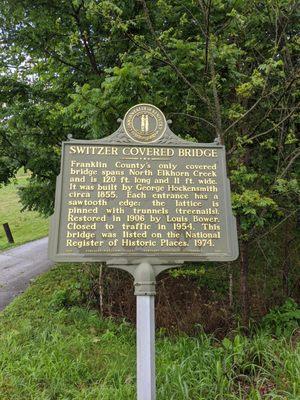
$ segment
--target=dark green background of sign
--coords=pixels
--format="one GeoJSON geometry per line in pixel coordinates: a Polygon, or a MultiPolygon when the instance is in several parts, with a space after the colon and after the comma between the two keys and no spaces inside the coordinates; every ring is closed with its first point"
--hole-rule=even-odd
{"type": "MultiPolygon", "coordinates": [[[[112,142],[108,143],[101,141],[77,141],[63,142],[61,172],[57,180],[55,214],[52,218],[49,251],[50,257],[57,261],[105,261],[115,259],[121,262],[138,262],[146,258],[153,263],[163,263],[193,260],[228,261],[236,259],[238,255],[238,250],[235,219],[232,214],[231,207],[229,182],[226,176],[225,148],[217,144],[196,144],[184,141],[170,145],[159,144],[151,145],[140,145],[136,143],[121,144],[112,142]],[[114,165],[116,161],[147,163],[151,165],[151,170],[155,173],[158,164],[171,163],[180,165],[180,170],[184,172],[186,164],[208,164],[217,163],[218,174],[217,183],[220,206],[220,213],[221,239],[217,239],[214,247],[196,247],[191,244],[187,247],[167,247],[157,246],[149,248],[141,247],[130,248],[121,246],[122,226],[115,222],[114,232],[119,240],[117,247],[111,248],[106,245],[97,249],[88,247],[72,248],[66,246],[66,234],[67,206],[69,190],[70,166],[71,159],[84,162],[99,161],[107,163],[107,169],[115,169],[114,165]],[[122,155],[122,148],[129,147],[149,148],[154,147],[175,149],[175,155],[171,157],[165,157],[161,160],[143,159],[126,161],[122,155]],[[70,156],[69,151],[70,146],[107,146],[118,147],[119,156],[103,155],[82,155],[70,156]],[[196,157],[177,157],[176,154],[179,148],[217,149],[218,158],[196,157]]],[[[124,197],[124,192],[117,190],[117,200],[108,200],[112,207],[119,207],[117,203],[124,197]]],[[[171,216],[176,216],[175,210],[170,201],[165,202],[171,216]]],[[[102,223],[97,223],[97,234],[104,231],[102,223]]],[[[149,200],[143,200],[142,208],[150,207],[149,200]]],[[[149,234],[156,231],[156,227],[152,225],[149,234]]],[[[126,207],[125,215],[130,211],[130,207],[126,207]]],[[[195,239],[190,239],[189,245],[195,239]]],[[[166,223],[163,218],[162,223],[166,223]]],[[[166,224],[168,229],[170,225],[166,224]]]]}

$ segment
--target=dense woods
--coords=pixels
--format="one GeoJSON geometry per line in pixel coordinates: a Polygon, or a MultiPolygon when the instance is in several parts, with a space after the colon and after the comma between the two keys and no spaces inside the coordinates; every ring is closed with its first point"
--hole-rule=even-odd
{"type": "MultiPolygon", "coordinates": [[[[238,261],[228,264],[189,265],[186,269],[161,277],[160,299],[167,298],[163,288],[165,284],[170,286],[174,304],[187,316],[194,308],[207,310],[207,319],[197,320],[209,331],[216,330],[225,321],[234,321],[230,327],[239,323],[247,327],[250,318],[259,319],[272,307],[281,305],[288,296],[300,301],[299,252],[299,136],[299,36],[299,2],[292,0],[187,0],[133,1],[69,0],[3,0],[0,5],[1,52],[0,57],[0,183],[8,183],[22,166],[32,173],[28,184],[19,190],[24,209],[35,210],[47,215],[53,213],[55,180],[59,172],[60,146],[70,133],[76,138],[100,138],[112,133],[118,126],[117,120],[133,105],[140,102],[152,103],[161,109],[172,122],[173,131],[184,139],[201,142],[212,142],[216,139],[226,146],[229,178],[231,182],[233,207],[238,221],[240,256],[238,261]],[[182,286],[183,279],[196,300],[191,306],[182,286]],[[209,327],[212,316],[221,316],[209,327]]],[[[102,277],[105,294],[112,290],[111,280],[107,271],[102,277]]],[[[167,320],[170,315],[166,299],[161,307],[167,320]]],[[[108,315],[113,310],[107,297],[108,315]]],[[[179,324],[172,320],[167,326],[179,324]]],[[[121,314],[131,314],[122,308],[121,314]]]]}

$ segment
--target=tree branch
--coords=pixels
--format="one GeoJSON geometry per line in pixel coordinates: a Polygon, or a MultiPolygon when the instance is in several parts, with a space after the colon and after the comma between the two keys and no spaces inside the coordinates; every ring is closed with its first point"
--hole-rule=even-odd
{"type": "Polygon", "coordinates": [[[253,109],[257,107],[257,106],[266,95],[262,95],[245,113],[238,119],[231,124],[230,126],[225,129],[224,134],[225,134],[237,124],[243,119],[250,113],[254,110],[253,109]]]}
{"type": "Polygon", "coordinates": [[[193,23],[194,21],[200,29],[204,37],[205,37],[205,32],[202,27],[199,21],[196,17],[191,11],[190,9],[185,6],[183,6],[186,11],[190,14],[193,19],[193,23]]]}
{"type": "Polygon", "coordinates": [[[177,66],[177,65],[173,63],[173,62],[169,56],[161,42],[157,36],[150,18],[149,11],[145,0],[139,0],[142,4],[144,12],[145,17],[149,28],[153,36],[158,47],[164,55],[166,58],[170,66],[176,73],[204,103],[209,106],[209,100],[200,93],[197,89],[187,78],[177,66]]]}
{"type": "Polygon", "coordinates": [[[286,167],[280,175],[279,178],[280,178],[284,177],[287,172],[294,162],[300,155],[300,151],[294,155],[291,159],[286,167]]]}
{"type": "MultiPolygon", "coordinates": [[[[126,35],[131,42],[136,46],[142,49],[143,50],[147,51],[149,54],[153,50],[151,47],[147,46],[144,44],[138,43],[133,37],[130,33],[126,32],[125,33],[126,35]]],[[[158,57],[155,56],[152,58],[163,63],[166,65],[171,66],[169,61],[168,63],[168,61],[158,57]]]]}
{"type": "Polygon", "coordinates": [[[87,33],[82,29],[80,18],[80,14],[81,8],[82,8],[84,3],[82,2],[78,8],[76,10],[72,3],[72,5],[73,13],[71,14],[74,18],[76,22],[80,36],[81,39],[83,44],[88,58],[92,67],[92,68],[96,74],[100,76],[102,75],[100,70],[99,69],[97,64],[95,55],[93,50],[89,43],[89,37],[87,33]]]}
{"type": "Polygon", "coordinates": [[[281,221],[276,225],[273,227],[268,231],[252,240],[253,241],[257,242],[261,240],[261,239],[269,234],[275,230],[283,223],[298,211],[299,207],[295,210],[294,210],[289,214],[281,221]]]}
{"type": "Polygon", "coordinates": [[[48,56],[49,56],[54,58],[63,64],[70,67],[83,73],[85,73],[86,72],[79,67],[69,62],[62,59],[54,50],[50,50],[50,52],[46,47],[44,51],[48,56]]]}
{"type": "MultiPolygon", "coordinates": [[[[278,127],[288,119],[294,112],[298,107],[296,106],[289,114],[278,123],[271,128],[266,131],[259,134],[253,137],[251,135],[247,138],[253,140],[259,138],[257,137],[263,136],[269,133],[278,127]]],[[[235,150],[237,147],[236,143],[227,153],[228,156],[232,154],[235,150]]]]}
{"type": "Polygon", "coordinates": [[[210,126],[215,129],[215,125],[209,121],[201,117],[197,117],[190,114],[181,112],[176,112],[178,113],[174,112],[176,113],[171,113],[170,116],[173,115],[183,115],[196,120],[200,120],[204,122],[210,126]]]}
{"type": "Polygon", "coordinates": [[[263,132],[258,134],[255,136],[249,136],[249,139],[253,140],[258,138],[259,137],[263,136],[271,132],[278,127],[288,119],[299,107],[298,106],[300,103],[298,103],[291,111],[288,115],[284,117],[281,121],[276,124],[271,128],[263,132]]]}
{"type": "Polygon", "coordinates": [[[266,119],[270,114],[277,106],[282,99],[283,97],[288,91],[291,87],[294,82],[298,79],[299,79],[299,76],[296,76],[289,82],[286,88],[282,94],[280,95],[278,99],[275,103],[268,111],[264,116],[254,128],[252,131],[252,135],[266,119]]]}
{"type": "Polygon", "coordinates": [[[215,113],[216,127],[215,127],[218,140],[220,144],[224,144],[224,138],[222,130],[222,123],[221,110],[219,97],[217,88],[217,84],[216,81],[217,81],[213,57],[212,52],[210,47],[209,56],[209,61],[210,69],[212,84],[213,93],[215,109],[215,113]]]}
{"type": "Polygon", "coordinates": [[[203,13],[205,17],[205,30],[204,35],[206,40],[205,45],[205,73],[207,73],[208,69],[208,58],[209,54],[210,38],[210,20],[211,4],[211,0],[208,0],[208,4],[207,5],[204,1],[198,0],[200,8],[201,8],[203,13]]]}

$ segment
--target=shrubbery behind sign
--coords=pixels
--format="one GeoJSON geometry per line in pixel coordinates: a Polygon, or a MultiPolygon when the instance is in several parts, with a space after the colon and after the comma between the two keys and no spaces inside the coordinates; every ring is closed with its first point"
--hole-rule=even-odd
{"type": "Polygon", "coordinates": [[[146,400],[155,398],[154,367],[154,310],[155,276],[165,269],[180,265],[185,261],[232,261],[238,257],[236,222],[231,210],[230,187],[226,174],[225,147],[217,143],[201,144],[182,140],[171,131],[163,114],[159,109],[149,104],[140,104],[131,108],[126,114],[118,130],[107,138],[98,140],[71,140],[62,144],[61,172],[57,180],[55,206],[55,212],[52,217],[49,244],[49,255],[54,261],[91,262],[106,261],[109,266],[125,269],[134,275],[137,298],[138,352],[138,399],[146,400]]]}

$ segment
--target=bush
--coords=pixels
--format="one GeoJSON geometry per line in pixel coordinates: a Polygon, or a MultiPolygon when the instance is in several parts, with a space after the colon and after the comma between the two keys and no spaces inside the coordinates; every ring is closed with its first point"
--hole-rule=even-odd
{"type": "Polygon", "coordinates": [[[300,327],[300,309],[297,303],[293,299],[289,298],[282,306],[277,307],[273,309],[263,318],[262,323],[263,329],[268,331],[277,337],[284,336],[290,336],[294,331],[300,327]]]}

